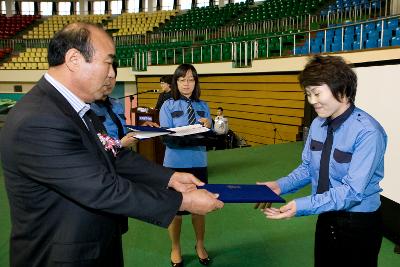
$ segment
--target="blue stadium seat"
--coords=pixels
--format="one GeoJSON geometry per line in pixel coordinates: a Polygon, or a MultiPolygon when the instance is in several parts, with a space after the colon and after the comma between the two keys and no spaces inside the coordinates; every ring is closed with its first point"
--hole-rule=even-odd
{"type": "Polygon", "coordinates": [[[363,48],[361,47],[360,49],[360,42],[358,41],[354,41],[352,45],[353,50],[358,50],[363,48]]]}
{"type": "Polygon", "coordinates": [[[334,35],[337,36],[341,36],[342,34],[342,29],[340,28],[334,30],[334,35]]]}
{"type": "Polygon", "coordinates": [[[342,36],[334,36],[333,39],[333,43],[341,43],[342,41],[342,36]]]}
{"type": "Polygon", "coordinates": [[[342,48],[346,51],[348,51],[353,50],[353,46],[352,45],[354,41],[354,39],[345,39],[344,42],[344,48],[342,48]]]}
{"type": "Polygon", "coordinates": [[[351,34],[354,35],[354,26],[347,26],[349,27],[345,27],[345,35],[351,34]]]}
{"type": "Polygon", "coordinates": [[[382,42],[386,43],[386,40],[388,43],[390,39],[391,40],[393,36],[393,30],[391,29],[386,29],[385,31],[384,29],[383,35],[383,39],[384,41],[382,42]]]}
{"type": "Polygon", "coordinates": [[[367,31],[375,30],[376,28],[376,24],[375,22],[371,22],[369,23],[368,23],[364,25],[364,29],[367,31]]]}
{"type": "Polygon", "coordinates": [[[379,32],[375,30],[370,30],[372,31],[368,31],[367,34],[367,36],[366,34],[368,40],[377,40],[379,37],[379,32]]]}
{"type": "Polygon", "coordinates": [[[311,47],[311,53],[316,54],[321,53],[321,49],[320,45],[312,44],[311,47]]]}
{"type": "Polygon", "coordinates": [[[386,47],[390,46],[390,40],[388,39],[383,39],[383,41],[380,39],[378,39],[378,46],[381,47],[381,41],[382,43],[382,47],[386,47]]]}
{"type": "Polygon", "coordinates": [[[342,46],[341,43],[332,43],[331,46],[330,52],[337,52],[342,50],[342,46]]]}
{"type": "Polygon", "coordinates": [[[392,29],[394,29],[398,27],[399,25],[399,20],[397,19],[390,19],[387,23],[387,28],[392,29]]]}
{"type": "Polygon", "coordinates": [[[365,46],[367,48],[377,48],[378,46],[378,40],[376,39],[368,39],[367,41],[366,39],[365,46]]]}
{"type": "Polygon", "coordinates": [[[326,32],[326,37],[329,38],[333,38],[333,37],[335,34],[335,30],[331,29],[328,29],[326,32]]]}
{"type": "Polygon", "coordinates": [[[400,37],[393,37],[392,40],[392,46],[400,46],[400,37]]]}

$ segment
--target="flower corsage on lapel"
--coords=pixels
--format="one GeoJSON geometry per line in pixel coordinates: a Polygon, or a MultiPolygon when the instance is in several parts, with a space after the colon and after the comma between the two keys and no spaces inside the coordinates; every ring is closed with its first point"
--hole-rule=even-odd
{"type": "Polygon", "coordinates": [[[122,146],[121,142],[119,139],[115,139],[111,137],[106,134],[101,133],[97,133],[97,137],[98,136],[100,141],[104,147],[106,151],[111,151],[113,154],[115,158],[119,150],[122,146]]]}

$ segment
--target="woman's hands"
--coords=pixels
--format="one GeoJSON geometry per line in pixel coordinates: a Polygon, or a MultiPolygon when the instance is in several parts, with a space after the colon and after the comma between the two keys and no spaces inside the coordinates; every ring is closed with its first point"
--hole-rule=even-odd
{"type": "Polygon", "coordinates": [[[207,118],[201,118],[198,120],[204,127],[211,128],[211,120],[210,120],[207,118]]]}

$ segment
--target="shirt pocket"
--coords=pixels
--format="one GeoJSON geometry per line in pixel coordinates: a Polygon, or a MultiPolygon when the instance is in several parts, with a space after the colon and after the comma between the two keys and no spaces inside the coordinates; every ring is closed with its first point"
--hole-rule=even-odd
{"type": "Polygon", "coordinates": [[[331,160],[332,173],[331,173],[334,178],[340,181],[348,174],[348,171],[352,157],[352,153],[348,152],[345,152],[338,149],[335,149],[333,153],[333,160],[331,160]]]}
{"type": "Polygon", "coordinates": [[[312,139],[310,143],[310,150],[313,151],[322,151],[323,147],[323,143],[312,139]]]}
{"type": "Polygon", "coordinates": [[[334,152],[333,157],[336,162],[341,163],[350,163],[352,158],[352,153],[348,152],[340,151],[339,149],[335,149],[334,152]]]}
{"type": "Polygon", "coordinates": [[[321,155],[323,147],[323,143],[319,141],[312,139],[311,138],[310,147],[311,157],[310,161],[311,161],[310,167],[312,172],[318,172],[320,164],[321,155]]]}
{"type": "Polygon", "coordinates": [[[175,111],[171,112],[172,119],[173,118],[177,118],[181,117],[184,113],[183,111],[175,111]]]}
{"type": "Polygon", "coordinates": [[[205,111],[196,111],[196,112],[199,116],[203,118],[204,116],[205,118],[205,111]]]}

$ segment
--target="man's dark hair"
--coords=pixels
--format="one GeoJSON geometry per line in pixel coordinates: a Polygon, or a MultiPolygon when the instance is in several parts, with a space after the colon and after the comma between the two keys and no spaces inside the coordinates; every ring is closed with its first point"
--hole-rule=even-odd
{"type": "Polygon", "coordinates": [[[304,89],[309,86],[320,86],[324,84],[328,85],[332,93],[336,100],[341,101],[341,97],[346,96],[352,104],[354,103],[357,89],[357,77],[350,65],[346,64],[342,57],[334,56],[325,56],[317,55],[312,57],[298,77],[301,85],[304,89]]]}
{"type": "Polygon", "coordinates": [[[221,110],[221,112],[223,112],[223,108],[222,107],[218,107],[217,110],[221,110]]]}
{"type": "Polygon", "coordinates": [[[172,81],[172,75],[165,75],[161,77],[160,78],[160,84],[161,82],[166,83],[170,85],[171,85],[172,81]]]}
{"type": "Polygon", "coordinates": [[[191,70],[193,77],[195,81],[195,86],[191,96],[191,100],[198,101],[199,101],[200,97],[200,89],[197,71],[196,70],[193,65],[189,64],[181,64],[181,65],[177,67],[172,78],[171,89],[171,94],[173,99],[176,100],[180,99],[181,95],[178,89],[178,87],[177,82],[178,78],[185,77],[188,71],[191,70]]]}
{"type": "Polygon", "coordinates": [[[94,49],[90,39],[91,34],[90,27],[94,27],[102,29],[100,25],[89,23],[85,23],[79,22],[77,23],[69,24],[55,34],[49,44],[48,51],[48,62],[50,67],[55,66],[59,66],[65,62],[65,56],[68,51],[73,48],[77,49],[82,55],[85,59],[86,62],[91,62],[94,54],[94,49]]]}

